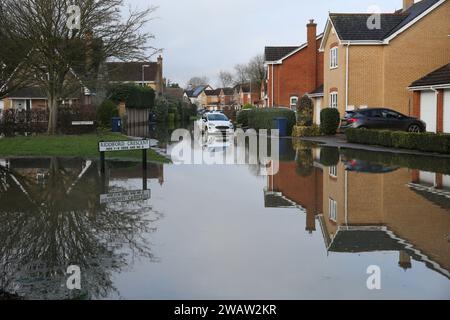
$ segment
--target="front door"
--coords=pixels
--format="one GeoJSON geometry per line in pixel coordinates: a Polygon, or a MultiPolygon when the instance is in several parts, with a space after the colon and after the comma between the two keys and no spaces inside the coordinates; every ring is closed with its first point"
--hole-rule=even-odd
{"type": "Polygon", "coordinates": [[[322,102],[322,98],[317,98],[316,100],[315,117],[315,123],[318,125],[320,125],[321,121],[320,116],[321,118],[322,102]]]}

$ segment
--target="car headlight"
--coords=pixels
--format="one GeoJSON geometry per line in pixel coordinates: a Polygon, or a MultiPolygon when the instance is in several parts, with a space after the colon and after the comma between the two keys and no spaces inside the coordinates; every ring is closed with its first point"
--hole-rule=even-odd
{"type": "Polygon", "coordinates": [[[209,124],[209,128],[212,129],[216,128],[215,127],[215,125],[213,124],[209,124]]]}

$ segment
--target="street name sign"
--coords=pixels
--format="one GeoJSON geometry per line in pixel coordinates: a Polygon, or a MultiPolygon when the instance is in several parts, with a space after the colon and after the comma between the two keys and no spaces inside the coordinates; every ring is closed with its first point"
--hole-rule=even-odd
{"type": "Polygon", "coordinates": [[[149,190],[139,190],[137,191],[131,191],[121,192],[106,194],[100,196],[100,204],[108,204],[124,202],[133,202],[149,200],[151,197],[151,191],[149,190]]]}
{"type": "Polygon", "coordinates": [[[104,142],[100,142],[99,145],[99,151],[102,152],[126,151],[137,150],[146,150],[150,149],[150,140],[135,140],[131,141],[120,141],[104,142]]]}

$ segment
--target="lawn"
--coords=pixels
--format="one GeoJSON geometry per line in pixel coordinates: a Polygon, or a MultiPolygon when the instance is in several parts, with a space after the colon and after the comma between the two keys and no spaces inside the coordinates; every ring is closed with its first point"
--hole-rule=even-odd
{"type": "MultiPolygon", "coordinates": [[[[4,138],[0,139],[0,156],[9,157],[27,156],[42,157],[54,156],[65,157],[80,157],[94,159],[99,158],[98,143],[101,141],[117,141],[130,140],[122,134],[106,133],[99,134],[77,135],[70,136],[66,135],[51,136],[43,135],[28,137],[24,137],[4,138]]],[[[142,159],[142,151],[126,151],[122,152],[105,153],[107,158],[122,159],[142,159]]],[[[154,150],[148,150],[148,161],[155,162],[169,162],[168,159],[160,155],[154,150]]]]}

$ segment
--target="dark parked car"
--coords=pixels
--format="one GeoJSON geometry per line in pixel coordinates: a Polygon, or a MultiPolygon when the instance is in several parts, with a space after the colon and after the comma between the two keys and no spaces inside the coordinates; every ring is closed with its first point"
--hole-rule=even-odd
{"type": "Polygon", "coordinates": [[[349,128],[381,129],[414,132],[424,132],[426,129],[426,123],[416,118],[410,117],[389,109],[379,108],[375,108],[373,109],[366,109],[346,112],[345,118],[341,120],[341,131],[344,131],[349,128]]]}

